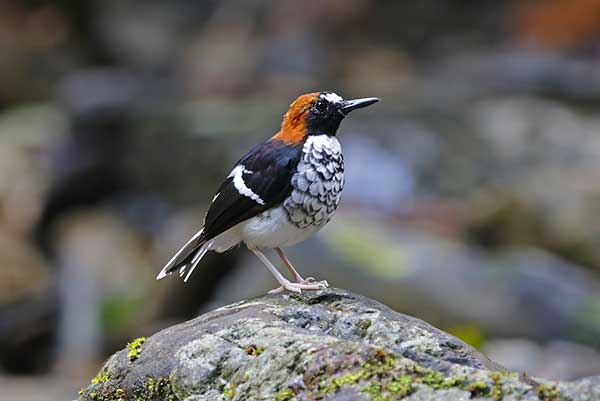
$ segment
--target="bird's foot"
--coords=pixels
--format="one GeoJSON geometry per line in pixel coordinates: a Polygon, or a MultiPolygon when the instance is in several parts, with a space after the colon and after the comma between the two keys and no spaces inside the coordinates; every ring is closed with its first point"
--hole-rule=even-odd
{"type": "Polygon", "coordinates": [[[329,287],[329,283],[326,280],[318,281],[313,277],[308,277],[305,279],[300,278],[300,279],[296,281],[299,284],[321,284],[325,286],[325,287],[329,287]]]}
{"type": "Polygon", "coordinates": [[[299,284],[313,284],[317,283],[325,285],[325,287],[329,287],[329,283],[326,280],[318,281],[313,277],[311,276],[304,279],[300,276],[299,275],[295,277],[295,282],[299,284]]]}
{"type": "Polygon", "coordinates": [[[326,289],[329,285],[326,280],[316,282],[314,278],[310,277],[299,282],[296,283],[288,281],[282,282],[280,287],[276,288],[272,290],[268,291],[268,294],[275,294],[280,293],[286,290],[298,293],[300,293],[304,290],[317,290],[326,289]]]}

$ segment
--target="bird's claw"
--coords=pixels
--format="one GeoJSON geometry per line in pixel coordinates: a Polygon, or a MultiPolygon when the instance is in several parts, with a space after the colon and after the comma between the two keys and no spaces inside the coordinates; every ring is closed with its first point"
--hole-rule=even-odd
{"type": "Polygon", "coordinates": [[[297,278],[296,283],[301,284],[321,284],[325,286],[325,287],[329,287],[329,283],[325,280],[319,281],[315,281],[317,280],[313,277],[311,276],[304,279],[300,278],[297,278]]]}
{"type": "Polygon", "coordinates": [[[312,284],[312,285],[316,284],[324,286],[324,288],[329,287],[329,283],[326,280],[318,281],[313,277],[307,277],[307,278],[300,282],[300,284],[312,284]]]}
{"type": "Polygon", "coordinates": [[[319,290],[326,289],[329,285],[325,280],[317,282],[313,280],[315,279],[311,277],[306,279],[299,283],[294,283],[289,281],[285,282],[279,287],[268,291],[268,294],[275,294],[283,292],[285,290],[291,291],[299,294],[304,290],[319,290]]]}

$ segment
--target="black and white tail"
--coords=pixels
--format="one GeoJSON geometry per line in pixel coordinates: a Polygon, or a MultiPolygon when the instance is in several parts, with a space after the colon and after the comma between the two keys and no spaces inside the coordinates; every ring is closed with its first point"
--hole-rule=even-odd
{"type": "Polygon", "coordinates": [[[203,232],[202,230],[190,239],[172,258],[165,266],[157,276],[156,279],[159,280],[178,271],[181,278],[185,275],[184,282],[186,282],[202,258],[208,251],[213,241],[207,241],[201,237],[203,232]]]}

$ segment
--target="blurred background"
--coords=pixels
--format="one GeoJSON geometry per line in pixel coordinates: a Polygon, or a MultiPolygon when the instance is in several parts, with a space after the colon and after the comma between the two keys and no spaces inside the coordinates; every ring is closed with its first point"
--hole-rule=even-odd
{"type": "Polygon", "coordinates": [[[332,223],[314,238],[287,251],[300,271],[375,299],[457,335],[508,368],[547,378],[568,379],[600,373],[600,0],[491,1],[423,0],[416,2],[351,0],[265,1],[3,0],[0,4],[0,380],[1,399],[54,400],[74,399],[106,357],[130,340],[231,302],[265,293],[277,283],[257,259],[243,249],[206,256],[186,286],[176,278],[157,282],[153,279],[166,261],[200,226],[209,201],[235,161],[253,145],[276,132],[286,108],[298,94],[328,89],[347,97],[377,96],[384,100],[344,121],[339,136],[344,148],[347,169],[344,199],[332,223]]]}

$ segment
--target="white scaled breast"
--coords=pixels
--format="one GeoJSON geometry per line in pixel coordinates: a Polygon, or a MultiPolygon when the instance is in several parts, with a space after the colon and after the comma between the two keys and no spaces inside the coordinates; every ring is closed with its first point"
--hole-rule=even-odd
{"type": "Polygon", "coordinates": [[[286,212],[291,223],[298,228],[303,229],[312,226],[320,228],[328,222],[339,204],[344,183],[344,168],[343,157],[340,143],[335,137],[326,135],[309,136],[305,142],[297,171],[292,178],[293,192],[284,202],[283,207],[286,212]]]}

